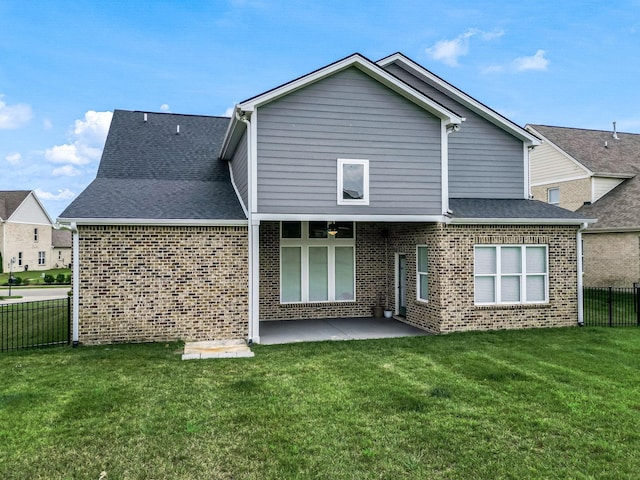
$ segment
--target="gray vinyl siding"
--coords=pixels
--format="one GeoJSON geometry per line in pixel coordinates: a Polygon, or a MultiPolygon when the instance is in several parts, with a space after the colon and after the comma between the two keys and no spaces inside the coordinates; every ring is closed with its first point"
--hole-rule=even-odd
{"type": "Polygon", "coordinates": [[[466,118],[458,132],[449,135],[449,197],[454,198],[493,198],[500,199],[523,198],[525,178],[523,142],[446,95],[434,85],[427,84],[397,65],[391,64],[385,68],[391,73],[449,109],[466,118]]]}
{"type": "Polygon", "coordinates": [[[441,121],[355,68],[350,68],[270,103],[258,109],[258,209],[259,213],[336,214],[441,214],[441,121]],[[370,205],[337,205],[337,158],[369,160],[370,205]]]}
{"type": "Polygon", "coordinates": [[[233,175],[233,179],[236,187],[246,208],[249,209],[250,207],[248,203],[248,165],[247,145],[246,132],[244,133],[235,151],[231,160],[231,167],[233,175]]]}

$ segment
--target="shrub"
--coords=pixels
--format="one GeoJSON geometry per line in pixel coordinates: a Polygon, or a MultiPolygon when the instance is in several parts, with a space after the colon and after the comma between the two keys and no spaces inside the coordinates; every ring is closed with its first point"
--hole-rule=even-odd
{"type": "Polygon", "coordinates": [[[70,285],[72,280],[71,275],[67,275],[65,278],[65,282],[63,283],[70,285]]]}
{"type": "Polygon", "coordinates": [[[21,285],[23,280],[22,277],[15,276],[13,280],[13,285],[17,285],[15,286],[21,285]]]}
{"type": "Polygon", "coordinates": [[[55,279],[55,283],[58,284],[64,284],[65,282],[65,275],[63,274],[58,274],[55,279]]]}
{"type": "Polygon", "coordinates": [[[46,274],[44,278],[44,282],[49,285],[51,285],[55,280],[55,279],[52,275],[48,274],[46,274]]]}

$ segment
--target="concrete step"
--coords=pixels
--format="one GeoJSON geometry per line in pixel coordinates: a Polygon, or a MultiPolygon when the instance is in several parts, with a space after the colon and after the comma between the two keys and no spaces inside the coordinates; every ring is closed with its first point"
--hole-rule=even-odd
{"type": "Polygon", "coordinates": [[[244,340],[218,340],[212,341],[186,342],[181,360],[223,358],[244,358],[253,357],[254,353],[250,349],[244,340]]]}

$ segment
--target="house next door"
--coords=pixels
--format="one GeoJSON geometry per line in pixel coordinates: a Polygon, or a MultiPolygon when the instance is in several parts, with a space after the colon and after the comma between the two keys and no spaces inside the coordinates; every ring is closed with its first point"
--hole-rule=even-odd
{"type": "Polygon", "coordinates": [[[397,313],[401,316],[406,316],[406,256],[407,255],[403,254],[398,255],[397,268],[397,299],[398,311],[397,313]]]}

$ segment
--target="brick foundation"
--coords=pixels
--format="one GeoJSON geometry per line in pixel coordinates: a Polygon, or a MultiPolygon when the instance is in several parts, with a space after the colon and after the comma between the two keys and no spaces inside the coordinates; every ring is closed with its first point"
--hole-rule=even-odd
{"type": "Polygon", "coordinates": [[[79,342],[86,344],[182,340],[187,341],[229,339],[245,339],[248,333],[248,244],[246,227],[173,227],[151,226],[79,226],[80,266],[79,342]]]}

